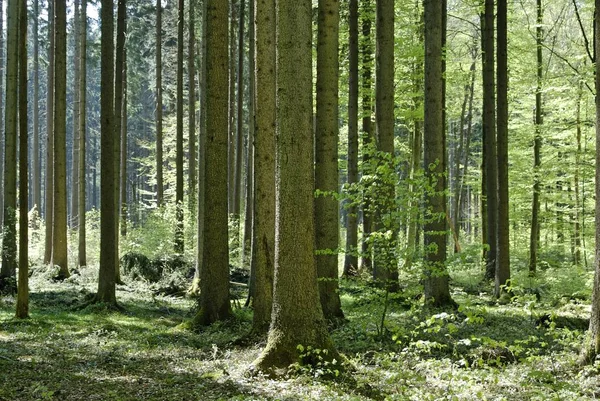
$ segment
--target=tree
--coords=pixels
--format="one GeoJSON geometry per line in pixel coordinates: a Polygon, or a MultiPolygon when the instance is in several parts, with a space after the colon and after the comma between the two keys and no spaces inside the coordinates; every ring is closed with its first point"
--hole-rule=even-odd
{"type": "MultiPolygon", "coordinates": [[[[234,207],[233,208],[234,214],[238,220],[241,210],[242,188],[242,166],[243,160],[242,156],[244,152],[243,139],[243,86],[244,46],[244,30],[245,0],[239,0],[239,11],[238,22],[239,26],[238,33],[238,44],[237,48],[238,52],[237,65],[237,101],[236,120],[235,157],[234,185],[233,190],[234,207]]],[[[239,235],[236,231],[236,238],[239,235]]]]}
{"type": "Polygon", "coordinates": [[[178,0],[178,17],[177,30],[178,34],[177,45],[177,91],[176,100],[177,104],[176,119],[176,210],[176,222],[174,248],[176,253],[183,253],[184,247],[184,224],[183,220],[184,216],[183,195],[184,190],[183,187],[183,60],[184,38],[183,34],[184,30],[184,0],[178,0]]]}
{"type": "Polygon", "coordinates": [[[27,2],[21,1],[19,5],[19,47],[18,51],[19,55],[19,128],[19,268],[17,294],[16,318],[27,318],[29,314],[28,264],[29,266],[28,247],[28,225],[29,221],[28,214],[28,121],[27,78],[27,2]]]}
{"type": "MultiPolygon", "coordinates": [[[[592,290],[592,304],[589,330],[584,341],[580,357],[580,363],[593,363],[600,352],[600,224],[595,225],[596,248],[594,266],[594,278],[592,290]]],[[[600,152],[595,152],[595,215],[600,217],[600,152]]],[[[596,147],[600,149],[600,96],[596,96],[595,101],[595,125],[596,147]]],[[[594,29],[596,33],[600,32],[600,0],[595,0],[594,25],[594,29]]],[[[600,70],[600,57],[596,56],[594,63],[596,72],[595,77],[595,89],[596,93],[600,93],[600,77],[598,73],[600,70]]],[[[600,56],[600,41],[596,40],[594,43],[594,53],[600,56]]],[[[538,65],[538,78],[539,76],[539,63],[538,65]]],[[[538,46],[538,57],[540,51],[538,46]]]]}
{"type": "MultiPolygon", "coordinates": [[[[128,67],[127,62],[127,50],[125,46],[123,49],[123,96],[121,106],[121,113],[120,154],[120,170],[119,187],[120,193],[119,197],[120,201],[117,205],[120,213],[120,235],[124,238],[127,234],[127,192],[127,162],[129,157],[128,150],[128,117],[127,113],[128,109],[128,95],[127,88],[128,82],[127,71],[128,67]]],[[[125,25],[124,30],[127,31],[127,19],[124,23],[125,25]]]]}
{"type": "MultiPolygon", "coordinates": [[[[45,196],[45,241],[44,264],[50,264],[52,257],[53,226],[54,194],[53,188],[54,186],[54,153],[53,149],[54,145],[54,94],[52,88],[54,88],[55,62],[54,58],[55,46],[55,37],[54,33],[55,29],[54,18],[49,17],[48,26],[48,57],[47,80],[46,125],[46,151],[45,196]]],[[[48,16],[54,16],[54,0],[48,1],[48,16]]]]}
{"type": "Polygon", "coordinates": [[[53,151],[54,159],[54,193],[52,227],[52,264],[59,267],[58,278],[69,278],[67,247],[67,231],[66,154],[66,81],[67,75],[66,60],[67,56],[66,25],[66,0],[54,0],[55,14],[55,51],[54,55],[55,61],[54,96],[54,147],[53,151]]]}
{"type": "Polygon", "coordinates": [[[219,320],[224,320],[230,317],[231,311],[229,296],[229,273],[227,195],[227,178],[222,173],[227,170],[228,119],[228,78],[227,74],[229,61],[228,48],[229,37],[227,21],[228,13],[227,3],[220,0],[207,0],[206,41],[206,55],[203,67],[208,72],[206,76],[206,136],[204,157],[201,161],[203,174],[202,191],[205,211],[202,226],[203,249],[200,277],[201,290],[199,303],[200,308],[195,318],[196,324],[207,325],[219,320]]]}
{"type": "Polygon", "coordinates": [[[6,94],[5,141],[4,176],[4,208],[2,252],[2,265],[0,271],[0,287],[4,288],[8,284],[7,279],[14,279],[16,275],[17,259],[16,207],[16,201],[17,129],[18,59],[18,34],[19,2],[15,0],[9,0],[7,6],[7,35],[6,94]]]}
{"type": "Polygon", "coordinates": [[[39,38],[38,36],[39,0],[33,0],[33,26],[32,30],[33,42],[33,64],[32,68],[33,72],[33,150],[33,175],[32,179],[33,201],[39,213],[41,213],[41,162],[39,124],[39,38]]]}
{"type": "Polygon", "coordinates": [[[482,30],[483,66],[482,76],[483,82],[483,155],[484,161],[483,166],[485,177],[484,181],[486,198],[486,231],[487,235],[486,242],[489,248],[486,253],[486,267],[485,278],[492,279],[495,275],[497,252],[497,217],[498,198],[497,181],[498,177],[497,168],[495,117],[494,70],[494,0],[485,0],[485,7],[482,30]]]}
{"type": "Polygon", "coordinates": [[[255,20],[256,38],[255,44],[256,50],[256,103],[261,106],[256,108],[255,124],[254,181],[255,194],[251,268],[253,272],[251,287],[253,292],[252,305],[254,310],[253,319],[253,329],[258,332],[266,332],[269,326],[272,311],[275,244],[275,155],[276,93],[275,68],[276,63],[275,10],[275,0],[260,1],[255,0],[256,14],[255,20]]]}
{"type": "Polygon", "coordinates": [[[318,10],[317,68],[316,99],[315,181],[316,195],[314,208],[316,236],[315,244],[317,253],[316,259],[320,298],[323,313],[328,320],[343,318],[338,289],[338,258],[337,251],[339,244],[339,203],[336,197],[338,190],[338,138],[339,134],[338,123],[338,85],[339,63],[338,59],[339,35],[339,3],[335,0],[320,0],[318,10]]]}
{"type": "MultiPolygon", "coordinates": [[[[378,142],[377,150],[381,152],[381,158],[380,162],[386,171],[394,171],[394,127],[395,123],[394,112],[394,0],[377,0],[376,7],[377,28],[376,33],[376,79],[375,98],[376,126],[378,142]]],[[[394,182],[385,179],[381,186],[382,191],[374,202],[376,206],[376,224],[377,230],[392,232],[393,240],[377,236],[374,245],[375,249],[374,253],[373,278],[378,281],[385,284],[389,290],[394,291],[398,290],[398,282],[397,259],[393,247],[389,242],[394,242],[397,235],[397,229],[395,225],[395,193],[394,182]]]]}
{"type": "MultiPolygon", "coordinates": [[[[350,187],[358,182],[358,141],[359,137],[358,132],[358,58],[358,0],[349,0],[349,66],[348,99],[348,174],[347,182],[350,187]]],[[[346,251],[343,274],[345,277],[356,275],[358,271],[358,258],[357,254],[358,236],[358,206],[351,202],[347,212],[346,243],[346,251]]]]}
{"type": "Polygon", "coordinates": [[[537,82],[535,102],[535,126],[534,149],[534,177],[531,222],[529,257],[529,270],[530,274],[535,274],[537,267],[537,259],[540,236],[540,199],[541,185],[540,181],[541,154],[540,156],[542,143],[541,136],[541,132],[543,121],[543,107],[542,90],[543,68],[543,17],[542,0],[537,0],[537,15],[536,38],[537,62],[537,82]]]}
{"type": "Polygon", "coordinates": [[[162,115],[162,110],[163,106],[162,97],[163,90],[162,85],[162,9],[161,0],[157,0],[156,5],[156,170],[157,192],[157,205],[160,206],[163,204],[164,193],[163,180],[163,148],[162,115]]]}
{"type": "Polygon", "coordinates": [[[507,39],[507,0],[498,0],[497,5],[497,153],[498,189],[497,249],[495,277],[495,295],[499,297],[503,286],[507,285],[510,278],[510,257],[509,248],[510,244],[509,229],[509,204],[508,159],[508,94],[507,39]]]}
{"type": "Polygon", "coordinates": [[[115,234],[116,228],[115,179],[114,127],[113,123],[114,115],[114,29],[113,0],[101,0],[101,80],[105,84],[101,86],[101,102],[100,106],[101,124],[101,201],[100,252],[100,265],[98,287],[96,301],[102,302],[112,305],[116,305],[116,264],[117,258],[116,253],[115,234]]]}
{"type": "Polygon", "coordinates": [[[313,143],[314,137],[312,123],[311,0],[302,0],[293,2],[277,1],[276,6],[277,52],[276,59],[277,102],[276,179],[276,205],[275,272],[272,320],[265,349],[253,364],[258,370],[267,371],[286,367],[300,360],[298,346],[308,346],[325,351],[326,358],[340,360],[329,336],[320,304],[314,254],[314,199],[313,195],[314,181],[314,159],[312,146],[305,146],[313,143]]]}
{"type": "MultiPolygon", "coordinates": [[[[5,74],[4,65],[4,35],[0,33],[0,166],[4,167],[5,140],[4,123],[4,112],[5,114],[4,100],[2,96],[3,78],[5,74]]],[[[4,223],[4,174],[0,173],[0,235],[3,231],[4,223]]],[[[3,13],[0,13],[0,32],[4,32],[3,28],[4,22],[3,13]]],[[[3,9],[3,1],[0,0],[0,9],[3,9]]]]}
{"type": "Polygon", "coordinates": [[[80,178],[78,201],[79,230],[78,249],[78,266],[87,266],[86,245],[86,218],[85,214],[86,210],[86,119],[86,113],[87,61],[87,0],[81,0],[80,37],[80,68],[79,93],[80,106],[79,110],[80,114],[79,119],[79,146],[80,150],[79,161],[79,180],[80,178]]]}
{"type": "Polygon", "coordinates": [[[449,292],[449,277],[445,266],[447,249],[446,203],[445,156],[443,109],[444,108],[442,66],[443,52],[442,45],[444,4],[436,0],[425,0],[424,5],[425,29],[425,63],[424,122],[424,155],[425,175],[429,187],[425,195],[425,201],[427,209],[424,228],[425,264],[425,278],[424,282],[426,302],[434,306],[454,305],[449,292]]]}
{"type": "Polygon", "coordinates": [[[77,228],[78,224],[78,209],[77,204],[79,192],[79,155],[80,153],[79,144],[77,140],[78,136],[80,109],[80,93],[78,89],[78,83],[80,79],[80,42],[79,40],[80,36],[79,32],[80,28],[80,0],[74,0],[73,30],[74,42],[73,73],[73,102],[72,125],[73,142],[72,146],[71,181],[70,204],[70,211],[69,228],[77,228]]]}
{"type": "Polygon", "coordinates": [[[189,13],[188,22],[189,26],[188,41],[188,83],[189,87],[188,92],[188,124],[189,146],[188,188],[189,198],[189,210],[193,217],[195,214],[197,199],[197,182],[198,178],[196,168],[197,161],[196,134],[196,103],[195,62],[196,57],[195,48],[195,0],[189,0],[189,13]]]}

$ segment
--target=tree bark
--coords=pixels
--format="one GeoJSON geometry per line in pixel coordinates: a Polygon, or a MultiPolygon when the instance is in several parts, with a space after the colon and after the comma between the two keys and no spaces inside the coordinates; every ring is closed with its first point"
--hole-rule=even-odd
{"type": "Polygon", "coordinates": [[[73,77],[73,102],[72,125],[72,152],[71,175],[71,191],[69,195],[70,207],[70,217],[68,221],[70,229],[77,228],[79,224],[78,219],[78,210],[77,203],[79,191],[79,155],[80,151],[77,139],[79,135],[78,131],[79,127],[79,123],[80,93],[78,89],[78,83],[80,79],[80,44],[79,40],[80,20],[80,0],[74,0],[74,13],[73,18],[74,30],[73,34],[74,38],[73,77]]]}
{"type": "Polygon", "coordinates": [[[188,182],[189,206],[188,208],[192,216],[196,216],[197,200],[197,182],[198,178],[196,168],[197,164],[196,111],[196,102],[195,61],[196,57],[195,48],[195,0],[189,0],[188,35],[188,105],[188,125],[189,147],[188,182]]]}
{"type": "Polygon", "coordinates": [[[79,133],[79,145],[80,149],[79,166],[79,177],[80,181],[78,199],[79,232],[78,253],[78,266],[87,266],[86,245],[86,154],[86,114],[87,62],[87,0],[82,0],[81,13],[80,40],[80,63],[79,98],[80,102],[79,133]]]}
{"type": "MultiPolygon", "coordinates": [[[[348,94],[348,175],[347,182],[349,190],[358,183],[358,142],[359,138],[358,131],[358,82],[359,78],[358,65],[358,53],[359,49],[358,38],[358,0],[349,0],[349,71],[348,94]]],[[[356,276],[358,272],[358,208],[355,199],[349,199],[349,205],[347,211],[346,238],[346,252],[343,271],[343,277],[356,276]]]]}
{"type": "MultiPolygon", "coordinates": [[[[127,113],[128,109],[128,96],[127,91],[128,81],[127,72],[128,68],[127,61],[127,50],[124,46],[123,53],[123,94],[121,106],[121,121],[120,146],[121,150],[120,155],[120,183],[119,187],[120,191],[120,203],[117,204],[120,212],[120,235],[125,238],[127,234],[127,217],[128,213],[127,190],[127,161],[129,160],[128,147],[128,117],[127,113]]],[[[126,28],[127,21],[125,21],[125,32],[126,28]]]]}
{"type": "Polygon", "coordinates": [[[425,302],[434,306],[454,305],[449,292],[449,276],[445,265],[447,249],[446,202],[446,182],[443,177],[446,168],[445,160],[443,110],[444,106],[442,64],[444,50],[442,46],[444,4],[436,0],[425,0],[424,5],[425,27],[425,68],[424,117],[424,154],[425,176],[430,187],[425,196],[427,210],[424,228],[425,262],[425,278],[424,282],[425,296],[425,302]]]}
{"type": "MultiPolygon", "coordinates": [[[[52,256],[53,227],[54,175],[54,154],[53,150],[54,142],[54,77],[55,71],[54,67],[55,37],[54,18],[49,17],[48,25],[48,58],[47,81],[47,104],[46,115],[47,119],[46,124],[47,135],[46,154],[45,207],[45,241],[44,264],[50,264],[52,256]]],[[[48,16],[54,16],[54,0],[48,0],[48,16]]]]}
{"type": "Polygon", "coordinates": [[[241,210],[242,188],[242,169],[244,148],[243,143],[243,80],[244,50],[244,28],[245,0],[239,0],[239,11],[238,22],[239,26],[238,33],[238,44],[237,48],[238,54],[237,63],[237,102],[235,152],[234,192],[233,196],[234,202],[234,215],[239,217],[241,210]]]}
{"type": "Polygon", "coordinates": [[[203,232],[203,251],[200,278],[200,308],[195,318],[196,324],[207,325],[220,320],[226,320],[232,315],[229,297],[229,273],[227,195],[227,177],[222,174],[228,166],[228,120],[228,76],[227,76],[229,61],[228,47],[229,39],[227,22],[228,18],[228,4],[220,0],[207,0],[207,17],[206,56],[203,68],[206,68],[206,143],[202,168],[204,172],[203,182],[204,210],[210,212],[204,213],[203,232]]]}
{"type": "Polygon", "coordinates": [[[255,181],[254,186],[255,194],[251,268],[254,272],[254,291],[252,303],[254,309],[253,322],[253,330],[257,332],[267,332],[270,323],[273,298],[273,286],[275,243],[275,137],[276,115],[276,96],[275,65],[276,61],[275,34],[275,0],[255,0],[256,10],[255,28],[256,32],[256,67],[255,71],[256,81],[256,101],[257,105],[255,121],[256,127],[254,162],[255,166],[255,181]]]}
{"type": "Polygon", "coordinates": [[[312,45],[311,0],[299,0],[294,2],[276,2],[277,58],[276,80],[277,84],[276,201],[278,214],[276,220],[274,298],[272,319],[266,347],[254,364],[258,370],[272,372],[279,368],[287,368],[290,364],[301,361],[298,345],[329,352],[322,354],[329,360],[340,360],[329,336],[320,303],[314,254],[314,159],[312,146],[305,146],[314,142],[312,115],[312,45]]]}
{"type": "Polygon", "coordinates": [[[156,169],[157,191],[157,204],[159,207],[163,205],[164,194],[163,179],[163,143],[162,120],[162,110],[163,106],[162,99],[162,95],[163,91],[162,86],[162,11],[161,0],[157,0],[156,5],[156,101],[157,105],[156,108],[156,169]]]}
{"type": "Polygon", "coordinates": [[[19,5],[19,79],[19,192],[19,268],[17,294],[16,318],[27,318],[29,309],[28,268],[29,263],[28,252],[28,227],[29,223],[28,214],[29,209],[28,204],[28,122],[27,65],[27,1],[21,1],[19,5]]]}
{"type": "MultiPolygon", "coordinates": [[[[39,0],[33,0],[33,27],[32,31],[33,37],[33,105],[33,167],[33,181],[32,185],[33,195],[33,201],[39,215],[41,215],[41,160],[40,145],[39,122],[39,33],[39,0]]],[[[2,28],[0,25],[0,32],[2,28]]]]}
{"type": "Polygon", "coordinates": [[[174,244],[174,251],[179,254],[182,254],[184,250],[184,214],[183,195],[184,191],[183,184],[183,106],[183,59],[184,39],[183,35],[184,31],[184,0],[178,0],[178,20],[177,29],[178,33],[177,46],[177,89],[176,100],[177,104],[176,119],[176,200],[176,222],[174,244]]]}
{"type": "MultiPolygon", "coordinates": [[[[3,89],[3,79],[5,78],[4,57],[4,35],[0,33],[0,166],[4,167],[5,157],[5,125],[4,117],[5,111],[2,87],[3,89]]],[[[0,235],[3,231],[4,223],[4,174],[0,172],[0,235]]],[[[4,18],[2,13],[0,13],[0,32],[4,32],[3,23],[4,18]]],[[[3,9],[3,0],[0,0],[0,9],[3,9]]]]}
{"type": "Polygon", "coordinates": [[[316,234],[315,238],[317,271],[321,304],[325,318],[330,321],[343,318],[339,294],[338,271],[339,223],[339,205],[337,194],[339,190],[338,153],[338,136],[339,69],[338,50],[339,44],[339,2],[335,0],[319,0],[318,13],[316,100],[315,179],[316,196],[314,202],[316,234]]]}

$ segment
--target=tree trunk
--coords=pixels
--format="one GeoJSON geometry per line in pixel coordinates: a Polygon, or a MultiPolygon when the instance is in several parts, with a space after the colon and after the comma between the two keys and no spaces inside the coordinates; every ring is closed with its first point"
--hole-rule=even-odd
{"type": "Polygon", "coordinates": [[[156,104],[157,102],[156,111],[156,169],[157,191],[157,204],[159,207],[163,205],[164,194],[163,179],[163,143],[162,120],[162,110],[163,106],[162,99],[162,21],[162,11],[161,0],[157,0],[156,5],[156,104]]]}
{"type": "MultiPolygon", "coordinates": [[[[381,154],[381,159],[378,163],[387,164],[385,171],[394,176],[394,116],[394,0],[376,0],[377,9],[376,14],[377,21],[376,40],[376,108],[376,127],[378,139],[378,150],[381,154]]],[[[398,228],[394,216],[395,212],[395,179],[391,180],[390,176],[378,177],[382,181],[381,192],[377,194],[378,198],[374,200],[378,210],[376,214],[377,220],[376,227],[379,232],[393,231],[393,238],[378,239],[373,245],[374,249],[373,278],[383,284],[393,291],[398,290],[398,262],[395,253],[395,247],[398,228]]]]}
{"type": "Polygon", "coordinates": [[[237,76],[237,103],[235,153],[234,192],[234,206],[233,210],[235,215],[239,218],[241,210],[242,188],[242,168],[244,148],[243,143],[243,75],[244,53],[244,26],[245,0],[239,0],[239,12],[238,21],[239,25],[238,34],[238,44],[237,49],[238,53],[237,76]]]}
{"type": "Polygon", "coordinates": [[[77,140],[78,136],[79,123],[80,93],[78,89],[78,83],[80,79],[80,44],[79,40],[80,20],[80,0],[74,0],[74,13],[73,17],[74,31],[74,39],[73,76],[73,92],[72,135],[73,140],[72,144],[71,183],[70,202],[70,217],[68,221],[71,229],[78,227],[78,210],[77,203],[79,191],[79,144],[77,140]]]}
{"type": "MultiPolygon", "coordinates": [[[[229,36],[230,40],[229,47],[229,72],[228,117],[228,130],[229,134],[228,141],[228,213],[233,214],[236,219],[234,204],[235,190],[235,117],[235,71],[236,67],[235,60],[235,27],[236,21],[235,0],[230,0],[229,36]]],[[[233,228],[237,228],[237,220],[233,228]]],[[[234,239],[237,241],[237,237],[234,239]]]]}
{"type": "MultiPolygon", "coordinates": [[[[39,28],[39,0],[33,0],[33,28],[32,32],[33,36],[33,105],[32,103],[33,111],[33,181],[32,185],[33,195],[33,201],[39,215],[41,215],[41,162],[40,144],[39,127],[39,40],[38,36],[39,28]]],[[[0,32],[3,30],[0,25],[0,32]]]]}
{"type": "Polygon", "coordinates": [[[227,74],[229,62],[228,47],[229,41],[227,23],[227,3],[220,0],[207,0],[207,12],[206,61],[203,67],[210,73],[206,75],[206,145],[204,150],[205,160],[201,160],[204,177],[202,190],[204,198],[204,210],[210,213],[204,213],[203,232],[203,251],[200,278],[201,290],[199,304],[200,308],[195,318],[196,324],[207,325],[219,320],[224,320],[230,317],[231,311],[229,296],[229,273],[227,195],[227,177],[222,174],[227,169],[228,119],[228,78],[227,74]]]}
{"type": "Polygon", "coordinates": [[[489,248],[486,253],[486,266],[485,277],[492,280],[495,276],[495,270],[497,254],[497,214],[498,198],[497,181],[498,177],[497,168],[495,116],[494,71],[494,0],[485,0],[485,11],[482,30],[483,55],[483,143],[485,156],[484,167],[485,172],[486,216],[487,227],[486,232],[486,243],[489,248]]]}
{"type": "Polygon", "coordinates": [[[315,185],[317,193],[314,203],[316,234],[315,238],[317,271],[321,304],[325,318],[331,320],[343,318],[339,294],[338,271],[339,223],[339,203],[336,196],[339,190],[338,153],[338,108],[339,96],[338,92],[339,72],[338,50],[339,44],[339,4],[337,0],[319,0],[318,16],[317,63],[316,98],[315,185]]]}
{"type": "Polygon", "coordinates": [[[86,66],[87,58],[86,52],[87,46],[87,0],[81,0],[82,2],[80,23],[81,21],[80,32],[80,64],[79,98],[80,102],[79,133],[79,145],[80,149],[79,164],[79,177],[80,181],[78,199],[79,232],[78,253],[78,266],[87,266],[86,245],[86,162],[86,112],[87,64],[86,66]]]}
{"type": "Polygon", "coordinates": [[[114,29],[113,0],[102,0],[100,13],[101,19],[101,80],[105,84],[101,86],[101,102],[100,107],[101,129],[101,192],[100,247],[100,264],[98,290],[96,300],[116,306],[116,272],[117,250],[115,241],[116,221],[115,172],[114,147],[115,135],[113,122],[114,118],[114,29]]]}
{"type": "Polygon", "coordinates": [[[4,176],[4,210],[2,252],[2,265],[0,271],[0,289],[5,287],[7,278],[16,278],[17,258],[16,207],[17,209],[16,188],[17,150],[17,121],[18,59],[18,34],[19,2],[15,0],[9,0],[7,7],[7,53],[6,76],[6,100],[5,141],[4,176]]]}
{"type": "MultiPolygon", "coordinates": [[[[359,78],[358,71],[358,0],[349,0],[349,71],[348,94],[348,174],[347,182],[349,190],[358,183],[358,142],[359,138],[358,131],[358,82],[359,78]]],[[[356,276],[358,272],[358,209],[355,199],[350,199],[347,211],[346,240],[346,252],[343,271],[343,277],[356,276]]]]}
{"type": "Polygon", "coordinates": [[[120,212],[120,235],[125,238],[127,234],[127,217],[128,213],[127,190],[127,161],[129,160],[128,147],[128,125],[128,118],[127,113],[128,107],[127,84],[128,86],[127,69],[127,49],[123,48],[123,95],[121,107],[121,141],[120,146],[121,150],[120,159],[120,202],[118,205],[120,212]]]}
{"type": "MultiPolygon", "coordinates": [[[[55,38],[54,18],[50,17],[48,23],[48,58],[47,81],[47,104],[46,115],[47,119],[46,126],[47,132],[46,159],[45,202],[45,241],[44,264],[50,264],[52,257],[53,226],[54,180],[54,154],[53,150],[54,142],[54,80],[55,70],[54,66],[55,38]]],[[[49,0],[48,5],[48,16],[54,16],[54,0],[49,0]]]]}
{"type": "Polygon", "coordinates": [[[53,219],[52,264],[59,267],[58,278],[69,278],[67,246],[67,199],[66,136],[66,88],[67,70],[66,65],[67,51],[66,28],[66,15],[67,11],[66,0],[54,0],[55,12],[55,45],[54,114],[54,186],[53,219]]]}
{"type": "Polygon", "coordinates": [[[19,56],[19,149],[19,263],[18,286],[16,312],[16,318],[27,318],[29,309],[28,268],[29,263],[28,252],[28,209],[28,114],[27,81],[27,2],[21,0],[19,14],[19,44],[18,48],[19,56]]]}
{"type": "Polygon", "coordinates": [[[497,213],[498,217],[497,226],[497,255],[495,277],[495,293],[498,298],[503,290],[503,286],[507,285],[510,278],[510,245],[509,198],[508,159],[508,90],[507,43],[507,0],[498,0],[497,5],[497,100],[497,160],[498,182],[498,202],[497,213]]]}
{"type": "Polygon", "coordinates": [[[184,214],[183,195],[184,191],[183,186],[183,108],[183,60],[184,38],[183,34],[184,30],[184,0],[178,0],[178,20],[177,29],[178,33],[177,46],[177,89],[176,100],[177,104],[176,119],[176,210],[176,221],[174,245],[174,251],[179,254],[182,254],[184,250],[184,214]]]}
{"type": "Polygon", "coordinates": [[[256,100],[257,104],[255,122],[256,128],[254,160],[255,168],[255,177],[254,186],[255,194],[251,268],[254,272],[254,291],[252,304],[254,309],[253,322],[253,330],[257,332],[266,332],[270,324],[273,299],[273,286],[275,243],[275,149],[276,97],[275,65],[276,61],[275,34],[275,0],[255,0],[256,10],[255,28],[256,32],[256,67],[255,71],[256,81],[256,100]]]}
{"type": "MultiPolygon", "coordinates": [[[[371,145],[375,143],[375,134],[372,127],[373,99],[372,89],[373,49],[371,33],[372,23],[374,12],[371,0],[367,0],[363,2],[362,16],[363,14],[362,33],[363,37],[362,42],[362,112],[363,148],[363,152],[371,145]]],[[[370,243],[370,235],[373,227],[373,219],[370,202],[365,198],[362,209],[363,231],[361,250],[362,258],[362,270],[372,271],[372,247],[370,243]]],[[[369,157],[368,153],[363,153],[363,166],[369,165],[369,157]]],[[[370,172],[363,170],[362,174],[370,174],[370,172]]]]}
{"type": "Polygon", "coordinates": [[[188,208],[192,217],[196,215],[197,201],[197,180],[198,178],[196,168],[197,163],[196,130],[196,104],[195,61],[196,57],[195,48],[195,0],[190,0],[189,5],[188,48],[188,124],[189,146],[188,185],[189,203],[188,208]]]}
{"type": "Polygon", "coordinates": [[[541,189],[540,185],[541,147],[541,132],[543,121],[542,87],[543,61],[542,57],[543,37],[543,29],[541,24],[543,23],[542,0],[537,0],[537,21],[536,36],[537,58],[537,79],[536,98],[535,121],[534,156],[534,177],[530,240],[529,272],[531,275],[535,274],[537,267],[537,259],[539,246],[540,228],[540,223],[539,219],[540,211],[540,195],[541,189]]]}
{"type": "Polygon", "coordinates": [[[266,347],[254,364],[258,370],[272,372],[278,368],[286,368],[293,363],[303,361],[298,345],[329,352],[323,354],[327,360],[340,359],[330,339],[320,305],[314,253],[314,163],[313,148],[305,145],[313,143],[312,102],[312,45],[311,0],[299,0],[294,2],[276,2],[277,52],[277,105],[276,200],[277,206],[275,250],[275,279],[272,320],[266,347]]]}
{"type": "Polygon", "coordinates": [[[574,223],[574,263],[577,265],[581,265],[581,248],[582,244],[581,237],[582,232],[581,227],[580,220],[582,216],[581,209],[580,182],[580,172],[582,148],[581,143],[582,126],[581,119],[581,105],[583,93],[583,81],[580,80],[578,87],[577,103],[576,110],[576,137],[577,149],[575,157],[574,192],[575,190],[574,223]]]}
{"type": "MultiPolygon", "coordinates": [[[[5,111],[2,87],[3,79],[5,78],[4,61],[4,35],[0,33],[0,166],[4,168],[5,158],[5,134],[4,117],[5,111]]],[[[0,234],[3,234],[4,220],[4,174],[0,172],[0,234]]],[[[4,18],[2,13],[0,13],[0,32],[4,32],[3,23],[4,18]]],[[[3,0],[0,0],[0,10],[3,10],[3,0]]]]}
{"type": "Polygon", "coordinates": [[[428,210],[425,221],[424,230],[425,264],[425,275],[424,286],[426,303],[435,306],[441,306],[454,304],[449,292],[449,276],[445,265],[447,249],[446,212],[446,181],[442,177],[445,171],[444,126],[442,111],[444,107],[442,66],[443,52],[443,24],[444,4],[436,0],[425,0],[424,5],[425,29],[425,70],[424,115],[424,155],[425,175],[431,189],[425,193],[425,200],[428,210]]]}

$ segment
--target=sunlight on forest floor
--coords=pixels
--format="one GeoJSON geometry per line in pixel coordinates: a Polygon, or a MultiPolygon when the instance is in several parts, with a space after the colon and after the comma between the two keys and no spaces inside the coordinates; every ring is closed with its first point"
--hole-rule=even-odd
{"type": "Polygon", "coordinates": [[[138,281],[119,287],[117,297],[125,308],[125,313],[109,312],[97,306],[75,310],[95,288],[94,280],[97,270],[88,267],[65,283],[53,283],[37,271],[31,279],[31,319],[21,321],[14,319],[14,297],[0,297],[0,400],[366,400],[432,400],[443,399],[466,400],[540,400],[557,399],[566,400],[591,399],[600,395],[599,365],[581,370],[575,363],[589,314],[589,305],[571,294],[544,294],[539,302],[524,290],[507,305],[497,305],[489,295],[479,295],[460,282],[460,273],[454,277],[454,298],[462,305],[459,311],[424,311],[418,297],[419,285],[408,287],[392,299],[384,328],[380,327],[384,296],[379,291],[363,284],[343,281],[341,294],[348,322],[333,330],[334,342],[356,367],[356,372],[327,381],[328,372],[316,369],[301,369],[302,374],[278,380],[249,376],[246,371],[265,343],[242,346],[235,342],[251,328],[251,313],[244,309],[236,309],[236,319],[225,324],[218,324],[197,333],[184,329],[181,324],[193,315],[194,300],[153,295],[152,287],[138,281]]]}

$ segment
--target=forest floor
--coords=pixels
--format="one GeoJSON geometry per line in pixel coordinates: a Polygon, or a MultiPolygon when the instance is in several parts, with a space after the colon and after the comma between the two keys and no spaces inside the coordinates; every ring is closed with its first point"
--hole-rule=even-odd
{"type": "Polygon", "coordinates": [[[21,320],[14,319],[15,299],[11,296],[0,296],[0,400],[485,400],[580,400],[600,398],[600,364],[581,368],[576,362],[589,316],[589,290],[591,272],[574,268],[546,271],[534,280],[522,275],[512,300],[500,305],[490,295],[491,285],[475,282],[479,272],[466,270],[453,273],[453,297],[462,306],[457,310],[425,310],[420,299],[418,283],[408,286],[398,295],[390,296],[383,328],[381,324],[386,294],[368,285],[343,280],[340,292],[347,321],[332,330],[334,342],[356,368],[352,373],[338,376],[332,369],[299,367],[294,374],[276,380],[248,374],[248,368],[264,346],[264,339],[244,345],[239,341],[251,328],[251,312],[238,306],[233,320],[195,332],[186,328],[195,308],[195,301],[180,297],[154,295],[155,287],[137,281],[118,287],[118,299],[125,311],[112,312],[97,306],[78,308],[95,289],[96,268],[88,268],[64,282],[52,282],[48,275],[37,270],[31,278],[31,319],[21,320]]]}

